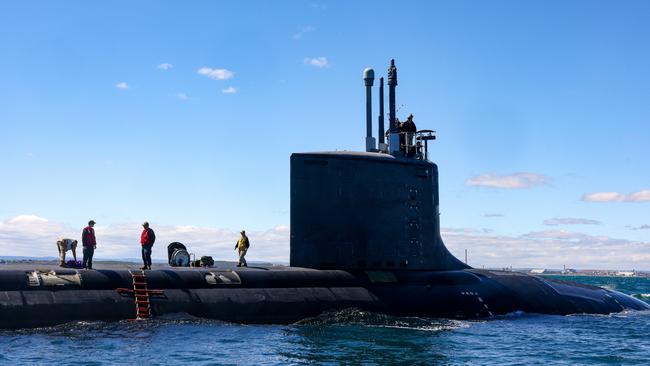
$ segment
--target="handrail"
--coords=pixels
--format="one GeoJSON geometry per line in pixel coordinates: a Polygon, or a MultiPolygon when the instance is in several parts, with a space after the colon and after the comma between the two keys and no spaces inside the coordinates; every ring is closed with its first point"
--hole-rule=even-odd
{"type": "Polygon", "coordinates": [[[406,157],[414,158],[420,160],[428,160],[428,142],[436,139],[435,131],[431,130],[421,130],[416,132],[400,132],[396,133],[399,137],[399,142],[400,146],[399,151],[406,157]]]}

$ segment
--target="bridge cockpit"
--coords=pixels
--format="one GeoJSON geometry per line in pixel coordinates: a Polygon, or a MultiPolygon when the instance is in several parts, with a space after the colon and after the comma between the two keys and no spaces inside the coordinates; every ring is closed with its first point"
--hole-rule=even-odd
{"type": "MultiPolygon", "coordinates": [[[[401,157],[413,158],[420,160],[428,160],[428,142],[436,139],[436,132],[432,130],[420,130],[416,132],[401,132],[393,133],[397,136],[392,141],[396,141],[396,147],[391,151],[388,144],[379,143],[379,152],[401,157]]],[[[391,142],[391,135],[392,135],[389,131],[386,135],[391,142]]]]}

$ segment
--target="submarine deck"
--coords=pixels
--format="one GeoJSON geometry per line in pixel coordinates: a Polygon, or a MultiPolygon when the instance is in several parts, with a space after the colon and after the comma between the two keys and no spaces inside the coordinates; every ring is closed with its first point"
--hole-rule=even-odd
{"type": "MultiPolygon", "coordinates": [[[[154,270],[145,271],[147,289],[153,290],[148,308],[152,315],[180,313],[226,321],[248,323],[290,323],[318,315],[325,311],[355,308],[381,313],[409,316],[426,316],[450,318],[484,318],[516,311],[561,315],[577,313],[592,313],[607,314],[628,309],[645,310],[650,309],[647,304],[623,294],[596,287],[540,278],[519,273],[467,269],[448,271],[405,270],[401,271],[359,271],[325,270],[272,265],[268,266],[236,267],[232,262],[206,268],[171,267],[163,264],[154,265],[154,270]]],[[[139,299],[135,292],[136,279],[129,270],[139,270],[139,263],[96,263],[97,270],[62,268],[52,262],[0,263],[0,328],[15,328],[53,325],[76,320],[117,320],[133,318],[139,299]]]]}

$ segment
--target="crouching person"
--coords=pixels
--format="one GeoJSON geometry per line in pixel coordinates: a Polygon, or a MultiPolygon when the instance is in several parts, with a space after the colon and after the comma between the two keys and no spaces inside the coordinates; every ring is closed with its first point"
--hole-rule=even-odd
{"type": "Polygon", "coordinates": [[[75,262],[77,260],[76,253],[76,248],[78,243],[77,240],[66,238],[59,238],[57,241],[57,246],[59,254],[59,264],[62,268],[66,266],[65,262],[66,252],[71,249],[75,262]]]}

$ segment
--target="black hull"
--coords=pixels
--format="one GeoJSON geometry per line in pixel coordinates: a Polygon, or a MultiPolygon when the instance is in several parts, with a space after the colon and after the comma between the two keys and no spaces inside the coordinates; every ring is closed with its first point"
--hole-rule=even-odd
{"type": "MultiPolygon", "coordinates": [[[[488,317],[519,311],[533,313],[565,315],[579,313],[607,314],[627,310],[649,310],[650,306],[635,298],[602,288],[506,272],[474,270],[440,271],[362,271],[356,272],[315,270],[298,268],[278,269],[252,269],[232,270],[155,270],[146,272],[149,289],[162,289],[164,294],[150,298],[153,316],[174,313],[186,313],[194,316],[243,323],[266,323],[287,324],[320,314],[325,311],[355,308],[387,314],[467,319],[488,317]]],[[[74,321],[114,321],[135,318],[134,296],[116,289],[132,287],[132,276],[127,270],[59,271],[37,284],[31,271],[0,271],[0,328],[19,328],[49,326],[74,321]]]]}

